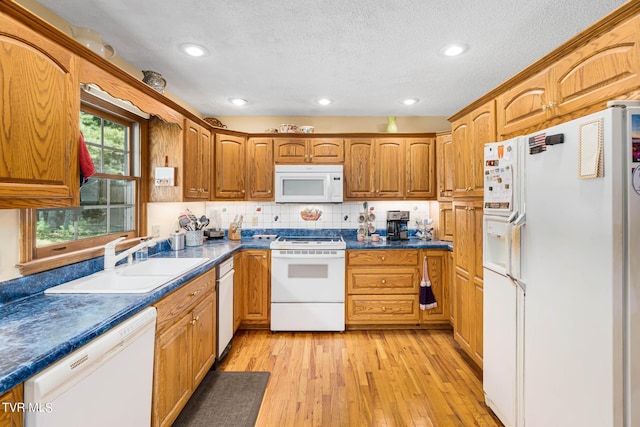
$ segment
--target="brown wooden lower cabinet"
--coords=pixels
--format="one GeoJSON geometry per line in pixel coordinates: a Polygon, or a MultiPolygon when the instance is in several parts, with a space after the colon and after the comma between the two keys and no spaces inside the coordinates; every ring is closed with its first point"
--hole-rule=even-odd
{"type": "Polygon", "coordinates": [[[444,325],[449,326],[449,297],[447,269],[448,263],[447,250],[426,250],[410,249],[382,250],[347,250],[346,307],[346,322],[348,327],[363,327],[367,325],[383,325],[387,326],[402,325],[444,325]],[[422,260],[426,255],[432,288],[438,304],[438,308],[422,312],[419,307],[419,293],[422,274],[422,260]]]}
{"type": "MultiPolygon", "coordinates": [[[[420,250],[420,260],[427,256],[427,262],[429,279],[431,283],[431,288],[438,306],[432,309],[420,311],[421,316],[420,320],[422,325],[448,325],[450,321],[450,281],[448,272],[449,260],[449,250],[442,250],[433,249],[429,250],[420,250]]],[[[419,274],[422,279],[422,262],[420,262],[419,274]]]]}
{"type": "Polygon", "coordinates": [[[170,426],[176,418],[215,361],[216,319],[215,271],[209,271],[161,300],[155,305],[158,312],[155,352],[152,411],[152,426],[170,426]]]}
{"type": "Polygon", "coordinates": [[[23,427],[23,412],[18,410],[16,406],[13,406],[17,410],[12,410],[12,405],[23,402],[23,384],[20,384],[0,396],[0,427],[23,427]]]}
{"type": "Polygon", "coordinates": [[[240,252],[240,266],[234,265],[238,279],[237,283],[240,285],[239,294],[242,300],[238,307],[242,310],[240,322],[240,327],[249,329],[254,328],[262,329],[270,327],[270,305],[271,275],[270,271],[271,251],[267,249],[249,249],[240,252]]]}

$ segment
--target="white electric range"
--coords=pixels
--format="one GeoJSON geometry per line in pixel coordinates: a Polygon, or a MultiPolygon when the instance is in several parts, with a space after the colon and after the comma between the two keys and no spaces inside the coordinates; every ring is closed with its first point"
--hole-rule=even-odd
{"type": "Polygon", "coordinates": [[[275,331],[345,331],[345,254],[346,244],[341,236],[281,236],[270,244],[271,252],[271,319],[270,330],[275,331]]]}

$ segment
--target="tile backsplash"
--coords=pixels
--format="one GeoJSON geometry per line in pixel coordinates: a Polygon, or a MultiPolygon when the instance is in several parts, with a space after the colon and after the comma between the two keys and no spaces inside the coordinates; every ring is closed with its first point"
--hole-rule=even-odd
{"type": "MultiPolygon", "coordinates": [[[[216,223],[216,218],[222,229],[228,229],[230,223],[237,216],[244,215],[243,227],[245,230],[252,229],[289,229],[293,228],[310,229],[357,229],[359,224],[358,219],[359,214],[363,213],[363,202],[346,202],[339,204],[277,204],[273,202],[206,202],[184,203],[150,203],[148,207],[149,233],[154,225],[160,226],[161,238],[179,228],[177,219],[180,212],[187,208],[197,216],[205,215],[211,219],[210,227],[216,223]],[[321,214],[316,221],[304,220],[301,215],[302,210],[321,210],[321,214]]],[[[376,214],[373,223],[377,230],[385,231],[386,223],[386,214],[388,210],[405,210],[410,212],[410,218],[409,229],[416,229],[416,220],[429,219],[431,214],[429,201],[415,200],[417,201],[373,201],[368,203],[369,212],[376,214]]]]}

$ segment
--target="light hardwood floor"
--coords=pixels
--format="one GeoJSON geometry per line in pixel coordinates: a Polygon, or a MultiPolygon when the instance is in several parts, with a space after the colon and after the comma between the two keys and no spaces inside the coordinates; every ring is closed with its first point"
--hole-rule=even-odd
{"type": "Polygon", "coordinates": [[[269,371],[271,374],[256,425],[263,426],[503,426],[484,403],[482,388],[481,371],[469,363],[457,348],[450,331],[434,330],[381,330],[377,331],[349,331],[342,333],[296,333],[260,331],[239,331],[233,341],[232,350],[218,369],[229,371],[269,371]]]}

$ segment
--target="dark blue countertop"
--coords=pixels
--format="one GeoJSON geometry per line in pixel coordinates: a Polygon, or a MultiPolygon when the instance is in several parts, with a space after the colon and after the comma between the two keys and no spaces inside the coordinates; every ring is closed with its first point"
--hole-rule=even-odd
{"type": "MultiPolygon", "coordinates": [[[[241,241],[219,240],[209,240],[201,247],[188,247],[181,251],[169,251],[166,241],[152,258],[166,257],[179,258],[205,257],[211,260],[179,278],[145,294],[43,294],[45,289],[102,270],[102,257],[48,272],[0,283],[0,395],[8,390],[145,308],[149,306],[194,278],[213,268],[239,249],[269,249],[270,240],[245,237],[241,241]]],[[[450,242],[412,240],[400,242],[359,242],[354,238],[346,237],[347,249],[404,249],[413,248],[452,249],[450,242]]]]}

